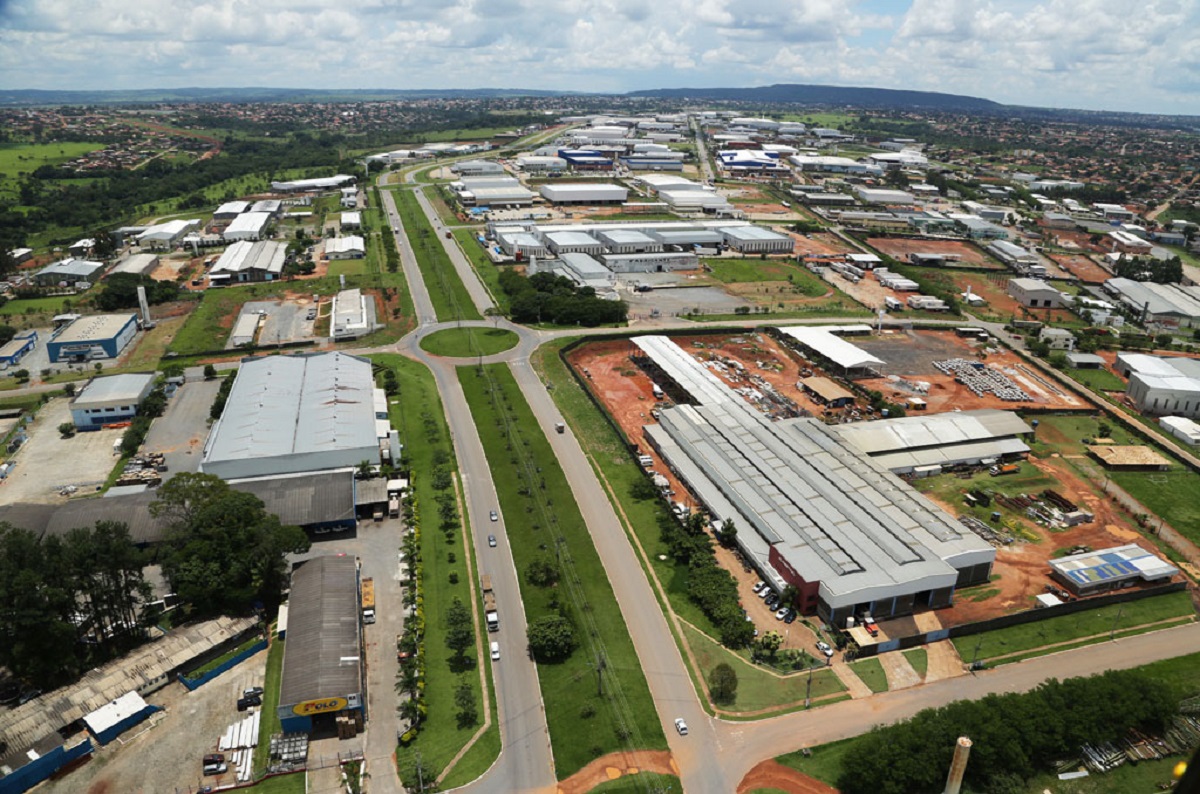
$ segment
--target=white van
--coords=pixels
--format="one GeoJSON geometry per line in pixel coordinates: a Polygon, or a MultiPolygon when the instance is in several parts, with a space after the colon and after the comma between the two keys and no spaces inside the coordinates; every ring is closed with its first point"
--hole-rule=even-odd
{"type": "Polygon", "coordinates": [[[494,641],[490,643],[491,652],[491,656],[492,660],[498,661],[500,658],[500,647],[498,642],[494,641]]]}

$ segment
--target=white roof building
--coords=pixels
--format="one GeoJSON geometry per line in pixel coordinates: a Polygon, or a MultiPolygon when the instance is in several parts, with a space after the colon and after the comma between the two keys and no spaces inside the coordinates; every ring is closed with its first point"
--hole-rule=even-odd
{"type": "Polygon", "coordinates": [[[280,278],[286,259],[286,247],[283,243],[275,241],[265,241],[253,242],[242,240],[231,244],[209,271],[210,281],[222,281],[226,280],[235,282],[268,281],[280,278]]]}
{"type": "MultiPolygon", "coordinates": [[[[844,331],[844,328],[833,326],[792,326],[780,328],[780,331],[800,345],[828,360],[846,372],[857,370],[874,370],[885,365],[884,361],[870,354],[838,335],[835,331],[844,331]]],[[[864,325],[853,327],[856,333],[861,332],[870,333],[871,327],[864,325]]]]}
{"type": "Polygon", "coordinates": [[[271,214],[266,212],[246,212],[235,217],[223,233],[223,238],[227,241],[253,241],[262,239],[266,233],[267,228],[272,219],[271,214]]]}
{"type": "Polygon", "coordinates": [[[189,220],[174,220],[150,226],[136,236],[139,245],[157,248],[171,248],[181,240],[188,232],[200,228],[203,223],[198,218],[189,220]]]}
{"type": "Polygon", "coordinates": [[[325,254],[327,259],[339,259],[362,258],[365,254],[365,243],[364,238],[358,235],[351,235],[347,236],[325,240],[325,254]]]}

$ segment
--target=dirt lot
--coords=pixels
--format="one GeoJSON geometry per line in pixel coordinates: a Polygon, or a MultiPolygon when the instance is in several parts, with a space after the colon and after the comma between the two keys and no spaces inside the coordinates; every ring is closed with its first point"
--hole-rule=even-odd
{"type": "MultiPolygon", "coordinates": [[[[959,625],[1031,608],[1033,597],[1044,592],[1045,585],[1052,583],[1047,564],[1057,550],[1083,545],[1097,549],[1137,542],[1142,537],[1127,514],[1111,501],[1102,497],[1076,467],[1074,461],[1061,457],[1032,458],[1021,465],[1026,471],[1037,472],[1054,483],[1054,490],[1097,517],[1092,523],[1062,530],[1049,530],[1022,516],[1009,512],[1005,521],[1019,524],[1038,538],[1040,542],[1019,542],[999,549],[993,571],[995,581],[986,586],[960,594],[952,608],[936,612],[943,626],[959,625]]],[[[962,492],[977,487],[987,489],[992,478],[984,474],[962,482],[962,492]]],[[[928,495],[952,515],[963,513],[963,504],[928,495]]],[[[1046,425],[1038,430],[1043,441],[1063,440],[1052,426],[1046,425]]],[[[1148,541],[1141,540],[1142,545],[1152,549],[1148,541]]],[[[940,479],[954,475],[942,475],[940,479]]]]}
{"type": "MultiPolygon", "coordinates": [[[[942,374],[933,366],[933,362],[956,358],[976,359],[982,349],[979,343],[957,336],[952,332],[930,331],[907,331],[856,340],[855,344],[886,362],[885,373],[913,381],[923,381],[932,385],[925,396],[930,413],[956,409],[997,408],[1012,410],[1036,407],[1080,410],[1090,408],[1091,404],[1079,396],[1069,392],[1041,376],[1010,351],[998,351],[987,354],[985,361],[987,365],[1000,371],[1033,398],[1030,402],[1009,402],[989,394],[977,396],[964,385],[957,383],[952,376],[942,374]]],[[[914,392],[899,387],[886,377],[867,379],[858,382],[865,388],[878,390],[894,401],[902,401],[914,396],[914,392]]]]}
{"type": "Polygon", "coordinates": [[[1004,266],[984,253],[980,248],[970,243],[951,240],[937,240],[884,237],[877,237],[866,240],[869,245],[899,261],[908,262],[908,253],[937,253],[949,255],[957,255],[961,266],[974,266],[982,269],[1005,270],[1004,266]]]}
{"type": "Polygon", "coordinates": [[[1102,246],[1092,242],[1092,234],[1087,232],[1046,228],[1044,232],[1047,240],[1064,248],[1076,248],[1085,253],[1107,253],[1106,249],[1102,246]]]}
{"type": "Polygon", "coordinates": [[[1107,270],[1087,256],[1067,254],[1057,254],[1049,257],[1065,272],[1085,283],[1094,284],[1102,283],[1112,277],[1112,273],[1107,270]]]}
{"type": "Polygon", "coordinates": [[[757,791],[781,791],[787,794],[837,794],[837,789],[825,783],[779,763],[773,759],[759,763],[753,768],[739,784],[737,790],[738,794],[750,794],[757,791]]]}
{"type": "MultiPolygon", "coordinates": [[[[974,294],[981,296],[988,304],[984,307],[979,307],[976,311],[985,311],[990,314],[1002,316],[1007,319],[1011,315],[1020,314],[1021,306],[1017,301],[1007,294],[1007,283],[1013,274],[1007,273],[981,274],[970,274],[957,271],[945,271],[941,273],[951,280],[960,293],[965,293],[968,285],[974,294]]],[[[964,307],[967,312],[971,310],[964,307]]]]}
{"type": "Polygon", "coordinates": [[[117,429],[80,433],[69,439],[63,439],[57,429],[60,424],[71,421],[69,398],[57,398],[49,402],[37,413],[35,421],[29,427],[29,439],[13,458],[17,465],[7,479],[0,482],[0,503],[11,504],[20,502],[53,503],[64,500],[57,492],[61,486],[75,485],[78,489],[76,497],[91,493],[106,480],[116,462],[112,445],[123,436],[124,430],[117,429]]]}
{"type": "Polygon", "coordinates": [[[164,708],[165,714],[155,718],[154,727],[141,731],[149,723],[144,723],[106,747],[100,748],[92,759],[60,780],[48,782],[38,790],[50,794],[156,794],[160,792],[189,791],[201,785],[231,784],[234,780],[233,767],[226,775],[205,777],[201,773],[201,756],[216,751],[219,738],[227,727],[248,714],[237,712],[235,703],[244,688],[263,685],[267,653],[263,651],[193,692],[176,683],[146,697],[147,702],[164,708]]]}
{"type": "Polygon", "coordinates": [[[834,256],[857,251],[846,244],[842,239],[831,233],[821,232],[805,235],[793,232],[785,232],[796,240],[794,251],[801,256],[834,256]]]}

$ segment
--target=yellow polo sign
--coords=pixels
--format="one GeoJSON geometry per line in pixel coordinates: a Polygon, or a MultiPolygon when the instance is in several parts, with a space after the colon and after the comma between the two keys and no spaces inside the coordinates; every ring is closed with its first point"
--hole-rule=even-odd
{"type": "Polygon", "coordinates": [[[337,697],[336,698],[316,699],[303,702],[295,705],[292,710],[295,715],[308,716],[329,712],[335,712],[345,709],[349,703],[345,698],[337,697]]]}

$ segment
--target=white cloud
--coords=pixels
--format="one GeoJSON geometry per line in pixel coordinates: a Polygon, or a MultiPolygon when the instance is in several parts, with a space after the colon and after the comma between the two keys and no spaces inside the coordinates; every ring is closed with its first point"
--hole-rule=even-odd
{"type": "Polygon", "coordinates": [[[1012,103],[1193,113],[1200,88],[1200,58],[1190,41],[1200,19],[1199,0],[1154,0],[1136,7],[1127,0],[743,0],[381,0],[97,0],[0,0],[0,86],[11,88],[125,88],[197,85],[230,86],[453,88],[488,86],[614,91],[673,86],[743,86],[790,81],[951,91],[1012,103]]]}

